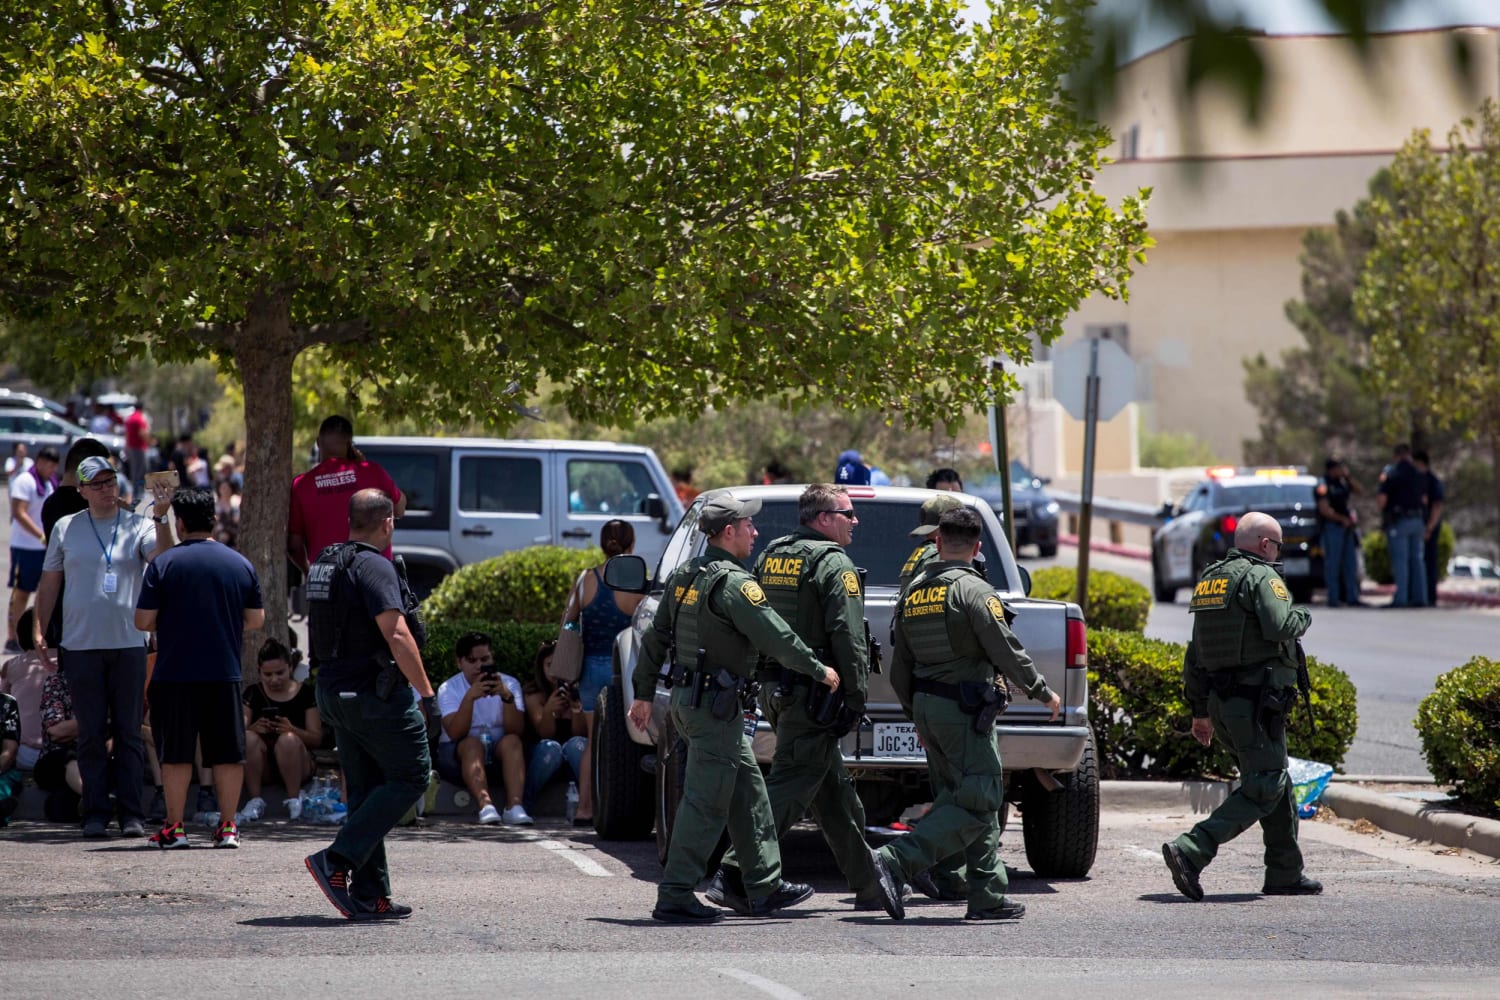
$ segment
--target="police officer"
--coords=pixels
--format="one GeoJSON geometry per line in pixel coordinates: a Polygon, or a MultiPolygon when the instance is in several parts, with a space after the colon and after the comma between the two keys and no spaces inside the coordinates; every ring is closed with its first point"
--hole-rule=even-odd
{"type": "Polygon", "coordinates": [[[976,511],[962,507],[940,515],[938,560],[917,576],[903,592],[896,620],[891,682],[897,696],[926,748],[931,772],[936,775],[933,807],[912,832],[875,852],[877,866],[903,882],[948,856],[962,853],[968,884],[966,920],[1019,920],[1026,908],[1005,898],[1008,878],[996,855],[999,837],[998,811],[1002,803],[1003,773],[993,719],[1004,704],[998,677],[1003,674],[1049,708],[1054,719],[1062,706],[1009,628],[1001,599],[971,566],[981,546],[981,522],[976,511]]]}
{"type": "Polygon", "coordinates": [[[684,789],[652,918],[673,923],[706,923],[722,919],[722,911],[700,903],[693,892],[725,827],[745,869],[749,914],[762,915],[811,897],[809,885],[782,882],[779,852],[763,779],[744,733],[738,687],[752,679],[757,648],[836,690],[838,674],[823,667],[770,607],[760,586],[742,567],[758,536],[751,519],[759,509],[759,501],[739,501],[727,490],[706,497],[697,522],[710,543],[703,555],[683,565],[670,577],[652,626],[643,637],[629,717],[639,729],[648,725],[658,672],[672,652],[672,721],[689,745],[684,789]]]}
{"type": "Polygon", "coordinates": [[[962,502],[948,492],[942,492],[925,501],[921,506],[919,525],[909,532],[909,536],[920,540],[903,565],[899,579],[899,589],[903,591],[911,580],[930,564],[938,560],[937,534],[939,521],[943,513],[963,506],[962,502]]]}
{"type": "Polygon", "coordinates": [[[308,571],[309,642],[317,678],[316,699],[322,719],[333,728],[348,798],[348,816],[330,847],[306,858],[306,866],[332,905],[350,919],[397,919],[409,916],[412,908],[393,902],[383,839],[426,790],[430,767],[427,725],[414,693],[431,700],[434,692],[406,617],[402,585],[394,564],[382,555],[394,533],[394,508],[391,498],[377,488],[355,492],[349,501],[349,542],[328,546],[308,571]]]}
{"type": "Polygon", "coordinates": [[[1262,894],[1303,895],[1321,893],[1321,884],[1303,875],[1303,859],[1297,841],[1298,820],[1292,785],[1287,770],[1285,719],[1295,694],[1297,664],[1295,642],[1311,624],[1308,610],[1293,606],[1286,586],[1274,564],[1282,545],[1282,529],[1275,519],[1261,512],[1249,512],[1240,519],[1230,553],[1204,570],[1190,603],[1194,631],[1182,665],[1185,695],[1192,712],[1192,735],[1206,747],[1216,733],[1235,755],[1241,783],[1211,815],[1161,849],[1177,888],[1192,901],[1204,898],[1198,875],[1224,844],[1258,822],[1264,835],[1266,872],[1262,894]]]}
{"type": "MultiPolygon", "coordinates": [[[[838,741],[863,714],[867,693],[868,655],[863,596],[858,571],[845,551],[858,521],[845,487],[813,483],[798,498],[798,531],[770,542],[757,561],[755,574],[772,608],[840,679],[837,695],[824,691],[808,676],[769,659],[759,673],[759,705],[776,733],[776,745],[766,789],[778,839],[810,810],[862,909],[884,908],[864,837],[865,811],[843,761],[838,741]]],[[[728,854],[707,893],[710,900],[738,910],[744,907],[744,890],[737,858],[728,854]]]]}
{"type": "Polygon", "coordinates": [[[1359,605],[1356,550],[1358,543],[1355,513],[1351,507],[1352,495],[1363,492],[1339,457],[1329,457],[1325,462],[1325,476],[1315,489],[1320,523],[1328,607],[1338,607],[1342,604],[1359,605]]]}
{"type": "Polygon", "coordinates": [[[1441,480],[1432,472],[1430,458],[1424,449],[1413,450],[1412,462],[1425,481],[1427,505],[1424,515],[1423,553],[1425,572],[1425,593],[1427,606],[1437,606],[1437,586],[1441,569],[1438,556],[1438,546],[1445,503],[1445,491],[1441,480]]]}
{"type": "Polygon", "coordinates": [[[1382,474],[1377,497],[1388,545],[1388,551],[1396,588],[1391,607],[1421,607],[1426,605],[1426,574],[1424,552],[1425,513],[1428,505],[1427,480],[1411,461],[1412,453],[1410,446],[1402,442],[1394,447],[1394,463],[1382,474]]]}

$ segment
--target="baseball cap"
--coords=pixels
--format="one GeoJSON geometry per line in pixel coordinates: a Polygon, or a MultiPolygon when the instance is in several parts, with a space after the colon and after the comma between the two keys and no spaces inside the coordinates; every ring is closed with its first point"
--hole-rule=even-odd
{"type": "Polygon", "coordinates": [[[740,519],[754,516],[761,508],[761,502],[758,498],[746,500],[737,499],[729,490],[717,490],[705,495],[705,501],[699,513],[699,526],[706,535],[714,535],[733,522],[740,519]]]}
{"type": "Polygon", "coordinates": [[[910,537],[928,537],[937,531],[940,518],[943,513],[965,506],[962,502],[950,492],[941,492],[925,500],[921,507],[919,526],[908,533],[910,537]]]}
{"type": "Polygon", "coordinates": [[[77,471],[77,480],[83,484],[88,484],[105,475],[115,476],[115,470],[108,460],[98,457],[90,457],[83,460],[79,465],[77,471]]]}

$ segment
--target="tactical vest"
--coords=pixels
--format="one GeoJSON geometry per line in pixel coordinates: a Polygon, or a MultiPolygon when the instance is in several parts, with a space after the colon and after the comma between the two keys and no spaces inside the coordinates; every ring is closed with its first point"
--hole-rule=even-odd
{"type": "Polygon", "coordinates": [[[938,560],[936,548],[932,543],[924,541],[918,545],[908,557],[902,568],[899,576],[898,591],[903,591],[906,587],[921,571],[928,563],[938,560]]]}
{"type": "Polygon", "coordinates": [[[306,587],[308,601],[309,639],[313,663],[364,659],[388,647],[354,590],[348,570],[360,548],[359,543],[348,542],[327,547],[309,568],[306,587]]]}
{"type": "Polygon", "coordinates": [[[915,578],[903,593],[899,611],[904,633],[916,663],[915,676],[924,676],[924,667],[949,664],[959,659],[960,655],[954,648],[946,623],[952,587],[967,575],[979,576],[971,567],[952,567],[938,574],[924,573],[915,578]]]}
{"type": "Polygon", "coordinates": [[[836,542],[793,536],[786,537],[773,542],[765,551],[758,565],[757,577],[770,605],[792,628],[803,642],[826,658],[830,646],[825,624],[821,595],[812,584],[818,565],[833,552],[842,551],[836,542]]]}
{"type": "Polygon", "coordinates": [[[673,620],[674,656],[691,671],[699,669],[698,649],[706,649],[705,669],[726,669],[739,676],[751,676],[754,672],[756,653],[748,638],[742,634],[727,620],[708,608],[710,598],[736,568],[731,563],[721,561],[703,566],[690,579],[676,606],[673,620]]]}
{"type": "Polygon", "coordinates": [[[1239,596],[1253,565],[1248,559],[1222,560],[1210,566],[1195,587],[1189,610],[1193,617],[1193,636],[1200,661],[1208,671],[1231,670],[1254,666],[1270,660],[1284,661],[1284,652],[1280,644],[1266,639],[1261,633],[1256,615],[1242,606],[1239,596]]]}

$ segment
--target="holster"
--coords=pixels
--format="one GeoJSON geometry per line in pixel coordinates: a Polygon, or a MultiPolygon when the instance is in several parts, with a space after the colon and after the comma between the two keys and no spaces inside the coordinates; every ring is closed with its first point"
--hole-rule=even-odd
{"type": "Polygon", "coordinates": [[[961,710],[974,717],[973,726],[975,732],[981,735],[988,735],[993,731],[996,719],[1007,708],[1008,700],[1004,692],[993,682],[975,681],[963,681],[958,684],[958,703],[961,710]]]}
{"type": "Polygon", "coordinates": [[[377,668],[374,686],[374,691],[377,697],[384,701],[389,701],[405,682],[405,678],[395,660],[394,656],[388,651],[381,651],[372,655],[372,662],[377,668]]]}
{"type": "Polygon", "coordinates": [[[1262,728],[1271,739],[1279,741],[1285,737],[1287,715],[1295,699],[1295,692],[1289,689],[1273,690],[1266,685],[1258,707],[1257,718],[1262,728]]]}
{"type": "MultiPolygon", "coordinates": [[[[726,721],[740,714],[742,710],[742,690],[745,684],[745,679],[733,674],[726,669],[720,669],[710,679],[714,692],[710,705],[711,714],[716,720],[726,721]]],[[[695,692],[701,692],[704,685],[700,685],[695,692]]]]}

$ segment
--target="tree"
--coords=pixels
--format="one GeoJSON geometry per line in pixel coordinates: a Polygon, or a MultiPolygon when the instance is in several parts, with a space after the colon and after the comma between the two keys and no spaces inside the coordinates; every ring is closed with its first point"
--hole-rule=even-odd
{"type": "Polygon", "coordinates": [[[1446,154],[1433,149],[1427,130],[1419,130],[1404,144],[1390,167],[1389,192],[1372,197],[1369,209],[1375,235],[1353,296],[1357,316],[1371,331],[1369,379],[1384,406],[1389,427],[1411,414],[1427,414],[1437,428],[1466,428],[1487,443],[1491,453],[1494,501],[1500,501],[1500,218],[1493,209],[1500,198],[1500,106],[1491,98],[1483,103],[1477,120],[1466,120],[1449,133],[1446,154]]]}
{"type": "Polygon", "coordinates": [[[958,0],[600,1],[576,6],[531,0],[409,6],[374,0],[251,0],[234,4],[0,1],[1,310],[26,329],[46,328],[69,357],[220,357],[242,381],[249,432],[243,546],[261,571],[272,627],[280,630],[293,360],[317,344],[389,412],[506,425],[545,378],[575,418],[622,423],[776,395],[885,410],[925,424],[980,406],[1008,385],[980,362],[988,354],[1028,357],[1027,334],[1054,339],[1062,319],[1090,293],[1120,294],[1147,241],[1140,197],[1113,208],[1091,189],[1105,131],[1080,120],[1058,84],[1084,51],[1083,0],[1061,0],[1048,10],[1007,4],[978,26],[960,20],[958,0]]]}

